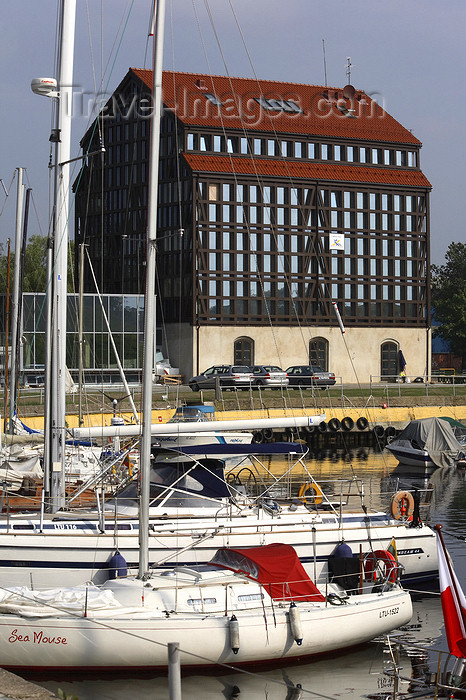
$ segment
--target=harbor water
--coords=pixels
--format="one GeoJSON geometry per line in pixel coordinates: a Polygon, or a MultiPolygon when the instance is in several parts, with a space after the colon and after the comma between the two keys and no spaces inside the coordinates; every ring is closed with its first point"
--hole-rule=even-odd
{"type": "MultiPolygon", "coordinates": [[[[182,700],[298,700],[306,698],[347,699],[370,698],[380,700],[392,697],[394,679],[383,671],[392,668],[394,651],[383,639],[353,650],[326,658],[257,670],[218,669],[216,673],[192,672],[182,677],[182,700]]],[[[389,507],[389,496],[386,503],[371,503],[372,495],[414,486],[421,488],[431,487],[430,525],[442,524],[445,541],[453,560],[459,580],[466,587],[466,531],[466,477],[458,470],[430,470],[425,472],[418,468],[400,466],[386,450],[379,452],[367,447],[349,453],[341,449],[327,450],[314,454],[310,466],[317,482],[332,478],[363,479],[367,507],[389,507]]],[[[402,677],[415,678],[436,670],[437,658],[436,650],[447,651],[439,593],[435,591],[414,594],[414,612],[411,622],[398,632],[400,640],[423,648],[400,646],[398,663],[402,677]]],[[[35,682],[56,693],[61,689],[67,696],[75,696],[80,700],[150,700],[164,700],[169,698],[168,680],[166,674],[152,677],[132,678],[78,678],[42,679],[35,682]]],[[[409,681],[400,681],[400,692],[410,689],[409,681]]]]}

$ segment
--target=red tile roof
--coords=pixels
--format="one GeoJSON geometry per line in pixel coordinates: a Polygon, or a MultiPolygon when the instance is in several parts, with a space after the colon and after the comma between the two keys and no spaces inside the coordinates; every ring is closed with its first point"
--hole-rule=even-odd
{"type": "Polygon", "coordinates": [[[191,169],[198,172],[223,173],[233,173],[297,179],[342,181],[406,186],[431,188],[430,183],[421,171],[413,169],[395,169],[336,163],[322,163],[267,159],[263,158],[237,157],[184,153],[184,157],[191,169]]]}
{"type": "MultiPolygon", "coordinates": [[[[420,141],[363,91],[357,90],[352,100],[343,98],[343,89],[301,84],[185,73],[179,72],[163,72],[163,96],[165,105],[174,111],[185,125],[255,131],[285,133],[334,138],[356,139],[392,143],[420,145],[420,141]],[[270,111],[261,107],[255,98],[282,100],[291,100],[302,109],[302,113],[290,113],[276,110],[270,111]],[[208,93],[215,95],[222,103],[221,107],[216,106],[204,96],[208,93]],[[354,109],[354,118],[348,117],[338,109],[338,105],[344,109],[354,109]]],[[[152,70],[130,69],[147,87],[152,88],[152,70]]]]}

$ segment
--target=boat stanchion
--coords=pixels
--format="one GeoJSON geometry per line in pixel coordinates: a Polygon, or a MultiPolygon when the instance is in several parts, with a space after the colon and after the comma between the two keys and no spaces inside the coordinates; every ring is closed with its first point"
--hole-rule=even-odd
{"type": "Polygon", "coordinates": [[[229,621],[230,646],[234,654],[237,655],[240,647],[239,624],[235,615],[233,614],[229,621]]]}
{"type": "Polygon", "coordinates": [[[294,602],[290,602],[289,617],[292,634],[298,646],[301,646],[303,641],[303,635],[300,614],[299,610],[294,602]]]}

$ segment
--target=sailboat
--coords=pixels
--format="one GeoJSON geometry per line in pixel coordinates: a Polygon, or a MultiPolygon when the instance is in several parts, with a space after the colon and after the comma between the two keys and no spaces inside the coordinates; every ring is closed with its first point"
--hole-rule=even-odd
{"type": "MultiPolygon", "coordinates": [[[[437,577],[435,534],[425,524],[413,528],[408,520],[396,518],[382,511],[368,513],[363,490],[359,490],[362,507],[345,509],[333,499],[318,495],[318,487],[310,476],[304,497],[277,497],[274,484],[260,496],[248,497],[241,485],[227,483],[222,463],[205,449],[199,459],[183,455],[168,456],[155,450],[152,468],[153,483],[158,490],[151,504],[151,478],[144,479],[145,488],[142,506],[149,519],[147,527],[147,556],[151,566],[167,567],[175,560],[189,566],[209,561],[217,549],[227,546],[242,547],[260,546],[278,541],[294,546],[307,569],[325,578],[328,558],[343,539],[351,548],[354,557],[387,548],[392,539],[396,538],[399,560],[404,567],[404,580],[415,583],[437,577]]],[[[59,496],[55,500],[55,511],[50,514],[9,516],[0,520],[0,585],[22,585],[47,586],[53,580],[69,586],[91,580],[99,584],[114,573],[113,556],[118,549],[130,568],[138,563],[141,529],[134,512],[129,512],[133,504],[122,491],[108,509],[100,503],[96,512],[84,514],[59,510],[59,496]]],[[[150,381],[144,390],[144,425],[102,427],[95,437],[142,435],[141,454],[150,462],[151,444],[159,433],[177,435],[210,431],[274,427],[273,420],[282,427],[315,427],[326,415],[289,417],[285,419],[263,419],[263,423],[243,421],[178,424],[150,425],[152,388],[150,381]]],[[[150,187],[152,207],[148,231],[155,231],[156,193],[150,187]]],[[[55,420],[60,445],[65,438],[64,415],[55,420]]],[[[54,471],[59,460],[47,458],[54,486],[59,472],[54,471]]],[[[302,452],[290,442],[288,452],[297,462],[301,460],[302,452]]],[[[152,342],[153,319],[149,318],[144,336],[152,342]]],[[[148,238],[148,255],[155,253],[155,239],[148,238]]],[[[146,289],[146,303],[153,304],[153,287],[146,289]]],[[[151,153],[151,163],[158,163],[158,153],[151,153]]],[[[245,454],[259,450],[259,446],[249,447],[245,454]]],[[[138,492],[138,484],[134,482],[127,487],[138,492]]],[[[145,357],[146,366],[150,366],[151,358],[145,357]]]]}
{"type": "Polygon", "coordinates": [[[165,0],[156,2],[156,49],[154,53],[154,89],[155,101],[151,145],[152,180],[147,241],[147,263],[143,400],[143,429],[140,447],[141,479],[140,488],[139,573],[137,578],[117,578],[98,588],[61,588],[43,592],[23,589],[6,591],[0,606],[0,665],[4,668],[122,670],[166,666],[166,648],[175,638],[181,642],[181,662],[186,665],[213,665],[219,662],[249,663],[317,654],[361,643],[407,622],[412,616],[411,598],[397,583],[396,565],[385,569],[385,577],[374,589],[371,571],[367,593],[361,584],[353,597],[337,584],[327,586],[325,596],[309,579],[292,548],[281,544],[247,550],[222,549],[210,565],[188,569],[184,567],[151,575],[148,558],[151,439],[151,385],[154,333],[152,307],[154,293],[158,150],[161,91],[161,70],[165,0]]]}

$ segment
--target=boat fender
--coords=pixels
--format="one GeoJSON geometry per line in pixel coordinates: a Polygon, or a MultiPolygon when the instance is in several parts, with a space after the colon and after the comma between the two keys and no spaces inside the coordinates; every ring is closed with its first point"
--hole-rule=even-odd
{"type": "Polygon", "coordinates": [[[339,559],[343,558],[352,559],[353,555],[352,551],[350,547],[346,542],[342,541],[336,546],[331,555],[333,557],[339,558],[339,559]]]}
{"type": "Polygon", "coordinates": [[[385,437],[387,438],[391,438],[395,436],[396,434],[396,430],[394,426],[387,426],[387,427],[385,430],[385,437]]]}
{"type": "Polygon", "coordinates": [[[397,520],[407,520],[411,519],[414,511],[415,504],[413,495],[408,491],[399,491],[392,497],[391,510],[393,517],[397,520]]]}
{"type": "Polygon", "coordinates": [[[117,550],[110,559],[108,563],[109,575],[109,579],[113,580],[119,577],[127,577],[127,562],[118,550],[117,550]]]}
{"type": "Polygon", "coordinates": [[[363,416],[362,416],[357,419],[356,424],[357,428],[361,431],[366,429],[368,426],[368,419],[363,416]]]}
{"type": "Polygon", "coordinates": [[[332,418],[328,423],[328,427],[331,432],[337,432],[339,431],[341,426],[340,421],[336,418],[332,418]]]}
{"type": "Polygon", "coordinates": [[[354,427],[354,422],[352,418],[347,416],[342,419],[341,424],[342,429],[346,432],[347,432],[351,431],[354,427]]]}
{"type": "Polygon", "coordinates": [[[373,431],[374,435],[378,438],[382,438],[384,436],[385,432],[385,430],[383,426],[381,425],[375,425],[373,429],[373,431]]]}
{"type": "Polygon", "coordinates": [[[398,566],[396,559],[388,550],[376,550],[368,554],[365,559],[364,572],[366,581],[377,581],[377,562],[381,561],[385,564],[384,571],[384,578],[392,583],[396,583],[398,566]]]}
{"type": "Polygon", "coordinates": [[[327,423],[324,421],[323,421],[318,424],[318,431],[322,433],[325,433],[327,430],[327,423]]]}
{"type": "Polygon", "coordinates": [[[308,499],[306,496],[307,491],[312,490],[313,492],[309,499],[310,503],[317,505],[321,504],[323,499],[323,492],[320,486],[315,482],[307,482],[300,487],[298,494],[298,498],[300,498],[303,504],[307,504],[308,499]]]}
{"type": "Polygon", "coordinates": [[[269,428],[265,428],[262,432],[263,436],[266,441],[271,440],[273,437],[273,430],[269,428]]]}
{"type": "Polygon", "coordinates": [[[230,646],[234,654],[237,655],[240,647],[239,628],[239,624],[237,619],[235,615],[233,614],[229,621],[230,646]]]}
{"type": "Polygon", "coordinates": [[[303,638],[302,628],[299,610],[294,602],[290,602],[289,617],[292,634],[298,646],[302,646],[303,638]]]}

